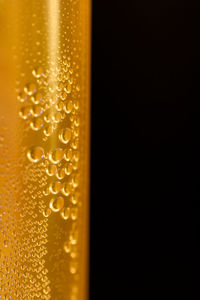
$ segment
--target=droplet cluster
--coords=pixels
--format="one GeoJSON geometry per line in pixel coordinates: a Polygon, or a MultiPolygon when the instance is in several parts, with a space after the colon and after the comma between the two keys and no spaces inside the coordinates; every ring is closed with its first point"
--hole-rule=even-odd
{"type": "Polygon", "coordinates": [[[14,37],[12,50],[16,77],[16,94],[10,103],[15,103],[12,112],[13,126],[9,125],[11,110],[2,122],[0,118],[0,125],[6,123],[2,127],[0,134],[0,167],[5,171],[1,174],[9,174],[6,179],[0,174],[0,184],[3,179],[3,186],[0,190],[0,228],[1,232],[0,243],[0,299],[32,299],[77,300],[84,299],[83,292],[80,287],[85,278],[82,277],[83,253],[83,212],[82,208],[86,199],[86,194],[83,189],[87,171],[85,145],[87,138],[86,130],[88,119],[87,103],[89,95],[87,88],[88,72],[87,60],[88,30],[85,23],[88,17],[88,0],[58,0],[52,1],[24,0],[16,2],[11,13],[9,28],[9,34],[14,37]],[[5,137],[8,129],[12,132],[8,141],[5,137]]]}

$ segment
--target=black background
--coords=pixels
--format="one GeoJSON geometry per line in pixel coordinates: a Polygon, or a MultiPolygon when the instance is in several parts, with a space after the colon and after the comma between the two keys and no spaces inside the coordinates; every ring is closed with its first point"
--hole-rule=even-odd
{"type": "MultiPolygon", "coordinates": [[[[170,298],[190,294],[189,299],[194,299],[192,295],[194,288],[200,285],[200,193],[199,189],[200,169],[200,104],[200,74],[200,49],[199,45],[200,35],[200,6],[198,2],[169,0],[134,0],[130,1],[116,0],[105,1],[93,0],[92,69],[92,121],[91,160],[91,234],[90,277],[90,300],[131,299],[142,299],[144,292],[155,299],[163,299],[169,292],[170,298]]],[[[196,295],[200,296],[200,288],[196,295]]]]}

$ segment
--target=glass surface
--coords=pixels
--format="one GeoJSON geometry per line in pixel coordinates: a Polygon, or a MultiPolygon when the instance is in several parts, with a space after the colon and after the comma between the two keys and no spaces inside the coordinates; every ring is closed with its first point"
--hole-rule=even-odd
{"type": "Polygon", "coordinates": [[[6,1],[0,0],[0,233],[0,299],[39,299],[68,300],[86,300],[88,296],[88,192],[89,180],[89,112],[90,42],[90,0],[30,0],[6,1]]]}

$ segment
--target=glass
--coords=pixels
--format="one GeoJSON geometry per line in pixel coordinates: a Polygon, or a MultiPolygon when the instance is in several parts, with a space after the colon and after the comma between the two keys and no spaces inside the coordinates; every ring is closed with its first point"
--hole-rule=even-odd
{"type": "Polygon", "coordinates": [[[89,207],[88,202],[89,172],[90,70],[90,13],[91,5],[89,0],[0,0],[0,233],[0,299],[23,299],[86,300],[88,296],[88,241],[89,207]]]}

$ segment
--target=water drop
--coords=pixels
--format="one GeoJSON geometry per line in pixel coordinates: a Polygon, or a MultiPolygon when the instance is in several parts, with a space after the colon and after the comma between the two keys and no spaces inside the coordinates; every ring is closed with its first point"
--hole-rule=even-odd
{"type": "Polygon", "coordinates": [[[50,194],[50,190],[48,186],[43,192],[44,195],[47,196],[50,194]]]}
{"type": "Polygon", "coordinates": [[[50,123],[51,119],[52,121],[52,115],[53,117],[52,113],[49,113],[45,115],[44,118],[45,122],[50,123]]]}
{"type": "Polygon", "coordinates": [[[43,126],[43,122],[41,118],[37,118],[33,119],[34,120],[30,123],[30,127],[34,130],[36,131],[40,130],[43,126]]]}
{"type": "Polygon", "coordinates": [[[57,103],[57,96],[56,95],[52,95],[49,100],[51,104],[53,104],[57,103]]]}
{"type": "Polygon", "coordinates": [[[68,83],[64,90],[68,93],[66,94],[70,94],[72,89],[71,85],[69,84],[68,83]]]}
{"type": "Polygon", "coordinates": [[[69,183],[65,183],[63,184],[62,193],[66,196],[70,195],[70,194],[73,190],[73,186],[69,183]]]}
{"type": "Polygon", "coordinates": [[[62,187],[62,183],[60,181],[56,181],[56,182],[51,183],[50,187],[50,191],[54,194],[60,193],[58,192],[60,191],[62,187]]]}
{"type": "Polygon", "coordinates": [[[65,177],[65,169],[62,169],[58,170],[58,171],[56,175],[57,178],[61,180],[62,179],[65,177]]]}
{"type": "Polygon", "coordinates": [[[77,149],[78,149],[79,144],[79,140],[80,139],[76,138],[73,140],[72,147],[72,148],[76,150],[77,149]]]}
{"type": "Polygon", "coordinates": [[[47,175],[52,176],[56,174],[57,172],[57,167],[54,165],[49,165],[46,170],[47,175]]]}
{"type": "Polygon", "coordinates": [[[52,163],[57,164],[63,159],[64,153],[63,149],[59,148],[54,149],[56,150],[51,151],[49,155],[49,159],[52,163]]]}
{"type": "Polygon", "coordinates": [[[71,249],[71,246],[67,240],[66,242],[65,242],[63,247],[65,252],[68,253],[70,253],[71,249]]]}
{"type": "Polygon", "coordinates": [[[79,108],[79,101],[77,99],[74,103],[74,107],[77,111],[79,108]]]}
{"type": "Polygon", "coordinates": [[[31,96],[32,95],[35,93],[36,93],[37,89],[36,91],[36,85],[33,83],[31,83],[27,85],[24,87],[24,90],[26,94],[31,96]]]}
{"type": "Polygon", "coordinates": [[[78,127],[80,124],[80,120],[77,116],[77,118],[75,118],[74,123],[74,125],[78,127]]]}
{"type": "Polygon", "coordinates": [[[72,111],[73,107],[73,103],[71,100],[69,101],[64,105],[63,110],[68,114],[72,111]]]}
{"type": "Polygon", "coordinates": [[[63,71],[67,73],[68,71],[68,66],[66,65],[67,66],[63,66],[63,71]]]}
{"type": "Polygon", "coordinates": [[[78,187],[80,181],[80,177],[77,173],[76,175],[74,175],[72,179],[72,183],[74,187],[74,188],[78,187]]]}
{"type": "Polygon", "coordinates": [[[69,149],[64,155],[64,157],[66,161],[70,161],[71,160],[73,156],[73,152],[72,149],[69,149]]]}
{"type": "Polygon", "coordinates": [[[64,104],[63,106],[63,102],[59,101],[56,105],[56,110],[58,111],[62,111],[64,104]]]}
{"type": "Polygon", "coordinates": [[[70,208],[68,207],[64,207],[61,211],[60,213],[62,218],[65,220],[67,220],[69,218],[70,214],[70,208]]]}
{"type": "Polygon", "coordinates": [[[67,128],[65,129],[61,129],[59,133],[59,138],[62,143],[66,144],[70,141],[72,134],[71,129],[67,128]]]}
{"type": "Polygon", "coordinates": [[[32,73],[34,77],[39,78],[44,75],[44,72],[42,67],[37,67],[39,68],[34,69],[32,73]]]}
{"type": "Polygon", "coordinates": [[[46,136],[50,136],[53,132],[54,128],[53,129],[53,125],[49,125],[44,129],[44,133],[46,136]]]}
{"type": "Polygon", "coordinates": [[[33,147],[29,150],[28,149],[27,156],[30,161],[35,163],[39,161],[43,158],[44,158],[44,151],[42,147],[35,146],[33,147]]]}
{"type": "Polygon", "coordinates": [[[35,105],[33,107],[32,105],[31,112],[34,117],[37,117],[43,113],[43,110],[41,106],[35,105]]]}
{"type": "Polygon", "coordinates": [[[28,98],[27,94],[24,92],[20,93],[19,93],[18,97],[17,97],[19,101],[23,102],[27,100],[28,98]]]}
{"type": "Polygon", "coordinates": [[[59,82],[57,86],[57,90],[60,91],[64,88],[64,84],[61,82],[59,82]]]}
{"type": "Polygon", "coordinates": [[[30,106],[29,108],[28,106],[26,107],[21,108],[20,113],[19,111],[19,116],[24,119],[27,119],[31,114],[30,106]]]}
{"type": "Polygon", "coordinates": [[[67,93],[66,92],[62,92],[60,96],[63,101],[66,100],[67,96],[67,93]]]}
{"type": "Polygon", "coordinates": [[[79,168],[79,162],[78,161],[74,161],[73,164],[73,169],[76,170],[79,168]]]}
{"type": "Polygon", "coordinates": [[[42,100],[43,98],[41,94],[39,93],[35,94],[37,95],[31,97],[31,101],[35,104],[39,104],[42,100]]]}
{"type": "Polygon", "coordinates": [[[78,265],[77,266],[77,262],[75,262],[71,261],[70,264],[70,273],[72,274],[76,274],[78,265]]]}
{"type": "Polygon", "coordinates": [[[49,217],[50,216],[52,211],[50,210],[52,209],[48,208],[44,210],[43,213],[44,217],[49,217]]]}
{"type": "Polygon", "coordinates": [[[52,83],[49,83],[49,91],[52,93],[54,93],[56,89],[56,84],[54,82],[50,82],[52,83]]]}
{"type": "Polygon", "coordinates": [[[70,163],[65,167],[65,171],[66,175],[70,175],[71,174],[73,170],[73,166],[72,163],[70,163]]]}
{"type": "Polygon", "coordinates": [[[80,133],[80,129],[77,127],[75,128],[74,128],[73,132],[75,137],[78,137],[80,133]]]}
{"type": "Polygon", "coordinates": [[[74,193],[71,197],[71,201],[73,205],[76,205],[78,202],[79,197],[79,193],[78,192],[74,193]]]}
{"type": "Polygon", "coordinates": [[[64,204],[64,198],[62,197],[57,197],[59,198],[51,199],[50,204],[49,204],[51,209],[53,210],[51,211],[57,212],[61,210],[63,208],[64,204]]]}
{"type": "Polygon", "coordinates": [[[69,60],[65,59],[63,60],[63,64],[68,66],[68,61],[69,60]]]}
{"type": "Polygon", "coordinates": [[[73,221],[75,221],[77,219],[78,215],[78,208],[77,207],[73,207],[71,210],[71,215],[70,216],[73,221]]]}
{"type": "Polygon", "coordinates": [[[62,116],[60,112],[58,112],[54,114],[52,118],[52,119],[55,123],[59,123],[61,120],[61,116],[62,116]]]}

